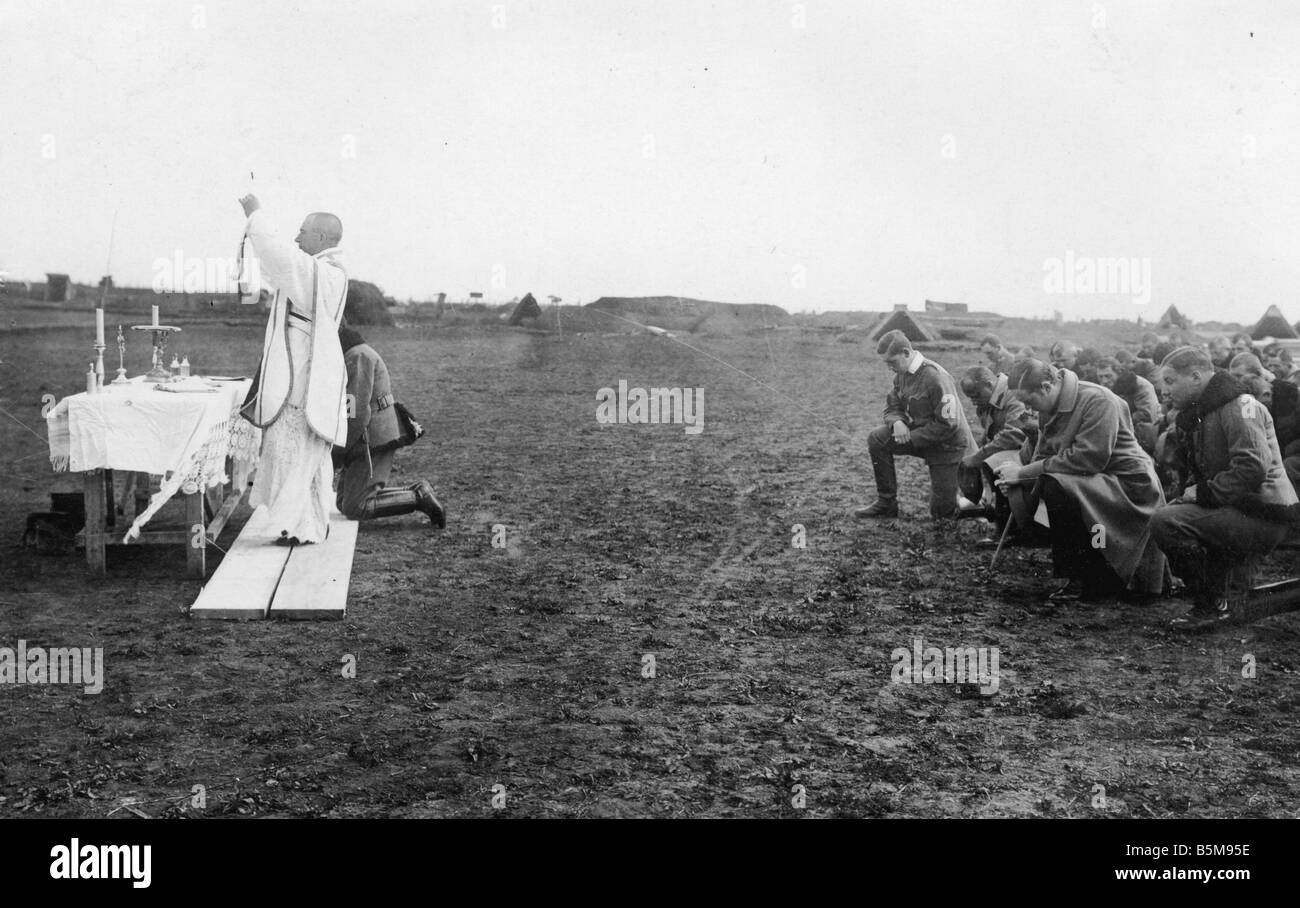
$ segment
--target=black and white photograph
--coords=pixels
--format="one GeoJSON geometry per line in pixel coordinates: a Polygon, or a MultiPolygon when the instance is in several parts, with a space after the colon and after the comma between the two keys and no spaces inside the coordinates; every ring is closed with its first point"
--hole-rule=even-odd
{"type": "MultiPolygon", "coordinates": [[[[1097,847],[1081,864],[1096,879],[1196,881],[1223,893],[1252,878],[1250,825],[1187,838],[1176,823],[1300,818],[1300,28],[1300,7],[1278,0],[862,0],[343,0],[0,1],[0,768],[0,825],[9,837],[58,820],[48,858],[24,871],[55,881],[115,878],[149,888],[148,855],[112,835],[196,835],[202,820],[390,820],[609,819],[857,820],[865,838],[971,820],[1135,821],[1118,846],[1097,847]]],[[[1120,825],[1008,822],[983,835],[1053,836],[1120,825]]]]}

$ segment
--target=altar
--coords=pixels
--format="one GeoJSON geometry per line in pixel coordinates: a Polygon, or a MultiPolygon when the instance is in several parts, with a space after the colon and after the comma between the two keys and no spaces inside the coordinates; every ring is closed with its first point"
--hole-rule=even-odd
{"type": "Polygon", "coordinates": [[[86,524],[84,534],[87,565],[93,574],[105,574],[107,545],[184,544],[187,552],[187,574],[200,579],[206,575],[206,546],[213,544],[243,496],[257,462],[261,432],[237,414],[252,382],[247,378],[193,376],[163,383],[142,376],[119,383],[105,383],[94,393],[79,393],[60,400],[47,416],[51,464],[55,470],[83,473],[86,524]],[[152,476],[161,477],[160,486],[125,530],[117,526],[115,472],[128,473],[127,488],[152,476]],[[185,525],[180,529],[147,529],[150,520],[179,492],[186,500],[185,525]]]}

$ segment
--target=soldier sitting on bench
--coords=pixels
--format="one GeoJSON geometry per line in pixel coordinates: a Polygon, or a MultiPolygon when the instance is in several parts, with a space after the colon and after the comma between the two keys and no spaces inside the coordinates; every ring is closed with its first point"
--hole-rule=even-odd
{"type": "Polygon", "coordinates": [[[1178,500],[1159,509],[1151,521],[1151,533],[1195,598],[1192,612],[1174,621],[1176,626],[1200,630],[1236,619],[1234,612],[1252,589],[1258,562],[1285,538],[1290,523],[1300,516],[1300,500],[1286,475],[1271,416],[1266,408],[1229,374],[1215,369],[1209,355],[1198,348],[1184,347],[1169,354],[1162,366],[1161,384],[1178,412],[1178,459],[1190,472],[1191,483],[1178,500]]]}

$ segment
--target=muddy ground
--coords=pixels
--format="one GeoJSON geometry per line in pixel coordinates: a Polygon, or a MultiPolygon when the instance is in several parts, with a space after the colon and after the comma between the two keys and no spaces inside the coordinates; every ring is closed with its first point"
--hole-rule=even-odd
{"type": "MultiPolygon", "coordinates": [[[[685,339],[751,377],[665,338],[643,335],[550,337],[501,329],[459,333],[416,328],[365,331],[389,362],[399,397],[428,422],[430,436],[399,455],[397,481],[431,478],[450,513],[447,530],[435,534],[419,514],[361,527],[346,619],[322,623],[192,621],[184,614],[200,585],[185,578],[181,549],[110,549],[107,580],[89,581],[81,554],[39,555],[18,546],[26,513],[47,508],[49,492],[78,490],[75,478],[50,471],[40,413],[42,393],[74,393],[86,360],[85,338],[66,329],[0,337],[0,406],[38,434],[1,415],[0,456],[9,467],[0,491],[0,645],[103,646],[107,680],[99,696],[62,686],[0,686],[0,816],[512,816],[1197,817],[1295,816],[1299,800],[1300,616],[1285,616],[1208,638],[1184,638],[1162,625],[1185,605],[1047,607],[1050,566],[1046,550],[1014,550],[993,575],[976,525],[939,529],[926,516],[927,480],[919,462],[901,466],[903,518],[859,525],[849,512],[873,497],[864,438],[879,421],[888,375],[866,343],[837,343],[829,333],[789,331],[685,339]],[[630,384],[705,388],[705,431],[693,437],[677,426],[601,426],[594,420],[597,388],[630,384]],[[932,646],[998,647],[1001,685],[992,697],[953,684],[891,684],[891,652],[918,639],[932,646]],[[792,525],[806,527],[806,549],[792,546],[792,525]],[[494,524],[506,525],[506,547],[492,547],[494,524]],[[347,655],[356,658],[356,678],[342,677],[347,655]],[[205,807],[193,806],[195,785],[205,785],[205,807]]],[[[260,329],[194,326],[195,371],[246,374],[254,364],[260,329]]],[[[934,354],[953,371],[977,360],[973,349],[934,354]]],[[[1288,552],[1269,567],[1279,577],[1296,557],[1288,552]]]]}

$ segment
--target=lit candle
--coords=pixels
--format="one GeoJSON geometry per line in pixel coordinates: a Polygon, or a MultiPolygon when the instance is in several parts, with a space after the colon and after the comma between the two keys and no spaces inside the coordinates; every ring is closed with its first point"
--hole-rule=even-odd
{"type": "Polygon", "coordinates": [[[152,305],[152,326],[159,326],[159,307],[156,305],[152,305]]]}
{"type": "Polygon", "coordinates": [[[105,344],[104,337],[104,310],[101,308],[96,308],[96,344],[101,346],[105,344]]]}

